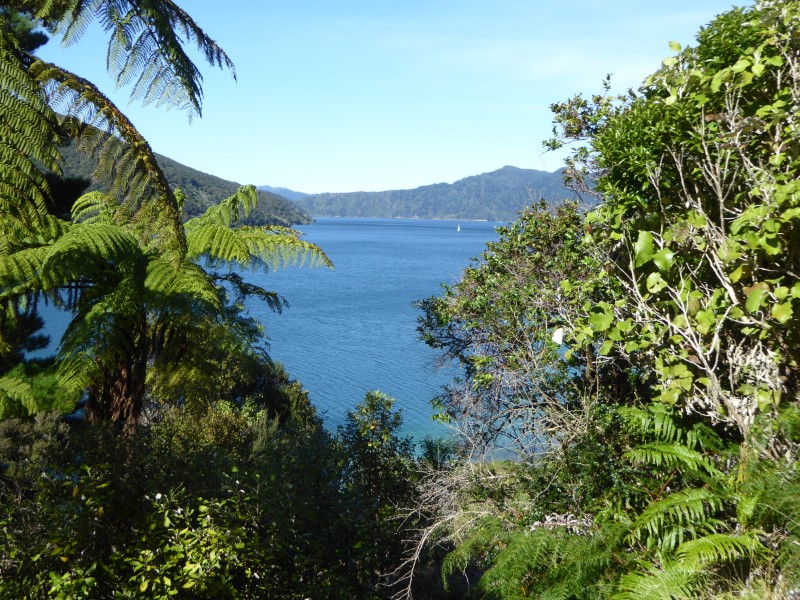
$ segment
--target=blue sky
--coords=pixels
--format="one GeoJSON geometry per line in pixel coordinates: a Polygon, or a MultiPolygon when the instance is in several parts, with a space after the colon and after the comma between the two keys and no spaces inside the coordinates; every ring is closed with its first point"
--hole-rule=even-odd
{"type": "Polygon", "coordinates": [[[550,171],[560,167],[561,157],[543,153],[541,143],[551,131],[550,104],[577,94],[598,92],[604,75],[611,72],[615,91],[636,87],[670,55],[669,40],[691,45],[699,28],[734,5],[724,0],[638,0],[547,2],[536,0],[408,0],[404,2],[295,0],[178,1],[235,62],[238,82],[228,74],[198,62],[204,75],[204,117],[190,122],[183,113],[129,103],[127,90],[117,90],[105,69],[105,42],[100,32],[91,29],[78,44],[65,48],[53,40],[39,54],[94,81],[125,111],[156,151],[187,165],[232,181],[285,187],[306,192],[402,189],[458,179],[509,165],[550,171]]]}

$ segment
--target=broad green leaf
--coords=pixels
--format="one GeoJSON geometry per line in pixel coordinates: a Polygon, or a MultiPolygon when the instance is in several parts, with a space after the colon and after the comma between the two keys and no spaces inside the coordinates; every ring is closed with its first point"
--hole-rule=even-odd
{"type": "Polygon", "coordinates": [[[653,272],[647,277],[646,284],[647,289],[649,292],[654,294],[659,292],[667,286],[667,284],[658,272],[653,272]]]}
{"type": "Polygon", "coordinates": [[[673,40],[669,42],[669,47],[672,51],[677,52],[681,52],[682,48],[682,45],[678,42],[673,40]]]}
{"type": "Polygon", "coordinates": [[[766,284],[761,283],[755,285],[747,291],[747,297],[745,305],[746,310],[751,313],[760,309],[765,298],[768,294],[768,292],[766,284]]]}
{"type": "Polygon", "coordinates": [[[731,67],[732,71],[738,73],[743,71],[749,67],[752,64],[750,60],[743,58],[741,58],[731,67]]]}
{"type": "Polygon", "coordinates": [[[793,309],[790,301],[773,305],[771,309],[771,316],[780,323],[783,324],[787,323],[793,317],[793,309]]]}
{"type": "Polygon", "coordinates": [[[634,250],[635,266],[638,267],[644,265],[653,258],[654,252],[653,236],[651,232],[644,230],[639,231],[637,240],[634,246],[634,250]]]}
{"type": "Polygon", "coordinates": [[[654,263],[660,271],[668,271],[673,266],[674,258],[674,252],[673,252],[667,248],[662,248],[653,255],[653,261],[654,263]]]}
{"type": "Polygon", "coordinates": [[[589,322],[594,331],[598,332],[605,331],[610,327],[613,321],[613,313],[610,305],[605,302],[601,302],[590,310],[589,317],[589,322]]]}

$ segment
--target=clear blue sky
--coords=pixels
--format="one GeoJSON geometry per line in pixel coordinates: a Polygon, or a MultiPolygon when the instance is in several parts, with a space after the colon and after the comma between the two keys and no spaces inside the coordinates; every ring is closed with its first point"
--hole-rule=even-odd
{"type": "Polygon", "coordinates": [[[400,189],[453,180],[510,165],[552,171],[560,166],[560,157],[543,153],[541,143],[552,130],[549,105],[577,93],[597,93],[604,75],[611,72],[615,91],[637,86],[670,55],[669,40],[691,45],[699,28],[734,5],[728,0],[638,0],[546,2],[539,0],[412,0],[388,2],[380,0],[235,0],[223,3],[216,0],[178,1],[235,62],[238,80],[203,63],[205,101],[203,118],[189,123],[185,113],[129,104],[127,90],[117,90],[105,69],[105,40],[92,30],[76,45],[64,49],[53,40],[39,54],[92,80],[117,102],[158,152],[200,170],[241,183],[265,184],[309,192],[400,189]]]}

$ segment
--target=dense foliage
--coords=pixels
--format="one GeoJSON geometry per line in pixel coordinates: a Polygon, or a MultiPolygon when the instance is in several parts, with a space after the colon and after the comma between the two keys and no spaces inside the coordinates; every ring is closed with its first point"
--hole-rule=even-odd
{"type": "MultiPolygon", "coordinates": [[[[200,115],[200,74],[183,49],[186,41],[195,43],[210,63],[233,68],[226,54],[173,2],[18,2],[0,11],[0,107],[0,217],[0,598],[310,598],[372,598],[385,590],[399,539],[395,505],[411,503],[416,470],[409,442],[396,436],[402,420],[388,397],[372,392],[355,409],[338,438],[325,432],[305,392],[267,354],[262,328],[243,311],[245,298],[255,299],[280,312],[284,302],[278,294],[250,283],[240,272],[305,264],[331,266],[323,251],[287,227],[248,224],[262,196],[251,186],[224,187],[226,194],[200,211],[172,181],[148,146],[123,114],[87,80],[36,59],[37,23],[68,42],[78,39],[90,21],[98,20],[109,35],[109,69],[144,102],[172,103],[200,115]],[[44,346],[37,306],[51,301],[72,317],[53,359],[27,361],[25,352],[44,346]],[[84,177],[60,177],[65,136],[71,148],[88,153],[96,188],[84,177]]],[[[206,182],[183,170],[189,193],[206,182]]]]}
{"type": "Polygon", "coordinates": [[[553,106],[556,126],[551,148],[578,141],[566,175],[574,186],[601,202],[591,213],[577,204],[535,205],[508,227],[441,297],[421,301],[420,334],[464,373],[436,399],[440,418],[455,426],[457,442],[426,440],[417,456],[410,441],[398,436],[402,417],[383,393],[369,392],[335,435],[324,430],[304,391],[267,354],[261,329],[241,308],[248,296],[281,310],[280,295],[251,284],[232,267],[271,269],[306,261],[329,265],[323,252],[290,229],[247,224],[260,197],[250,185],[232,190],[186,221],[187,196],[175,187],[131,122],[87,80],[36,59],[37,24],[72,43],[95,18],[109,35],[109,68],[143,102],[171,103],[200,115],[200,74],[183,47],[192,42],[212,65],[233,68],[225,53],[172,1],[16,1],[0,9],[0,311],[0,598],[298,598],[790,598],[800,591],[800,403],[798,386],[800,161],[796,116],[800,100],[800,2],[768,0],[723,14],[700,32],[696,48],[678,48],[636,93],[574,98],[553,106]],[[39,303],[54,302],[72,314],[55,358],[26,361],[26,351],[41,347],[39,303]],[[86,193],[87,180],[58,178],[64,136],[97,158],[95,176],[109,185],[86,193]]]}
{"type": "Polygon", "coordinates": [[[679,48],[637,93],[576,97],[554,106],[556,129],[550,148],[578,141],[567,174],[577,188],[597,195],[600,205],[583,220],[565,210],[522,217],[444,297],[426,301],[420,330],[428,341],[465,365],[465,379],[439,399],[445,416],[455,422],[469,448],[497,449],[497,440],[512,440],[519,461],[457,462],[429,476],[420,498],[431,517],[416,547],[435,541],[451,550],[443,562],[444,574],[464,573],[487,598],[575,597],[598,598],[792,597],[800,587],[798,504],[787,500],[800,485],[797,317],[798,277],[797,251],[799,140],[795,121],[800,99],[800,3],[765,1],[721,15],[698,35],[697,48],[679,48]]]}

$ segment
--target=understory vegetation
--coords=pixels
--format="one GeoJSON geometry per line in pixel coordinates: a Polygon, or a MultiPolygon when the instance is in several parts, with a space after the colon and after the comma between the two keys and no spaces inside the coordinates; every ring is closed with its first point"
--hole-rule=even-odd
{"type": "Polygon", "coordinates": [[[262,328],[243,310],[246,298],[282,310],[281,295],[248,282],[242,270],[303,265],[332,266],[323,251],[289,228],[246,224],[260,198],[246,185],[184,222],[185,195],[172,187],[132,122],[88,81],[37,59],[35,49],[51,35],[72,44],[95,19],[109,35],[109,70],[141,100],[201,114],[200,74],[183,47],[193,43],[212,66],[233,69],[225,52],[171,0],[111,2],[17,0],[0,6],[0,597],[5,598],[612,598],[791,598],[800,594],[800,324],[800,127],[800,2],[767,0],[722,14],[698,34],[696,47],[680,48],[635,92],[572,98],[555,106],[553,149],[573,144],[566,177],[596,207],[589,213],[579,203],[533,204],[440,296],[420,301],[419,336],[462,372],[434,401],[439,418],[453,426],[453,439],[412,442],[398,433],[403,422],[390,397],[370,391],[336,432],[325,430],[304,389],[269,357],[262,328]],[[95,177],[110,182],[107,190],[85,192],[86,182],[59,179],[59,149],[66,139],[98,160],[95,177]],[[46,346],[38,308],[53,303],[71,316],[55,356],[32,361],[27,352],[46,346]]]}

